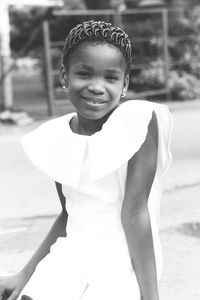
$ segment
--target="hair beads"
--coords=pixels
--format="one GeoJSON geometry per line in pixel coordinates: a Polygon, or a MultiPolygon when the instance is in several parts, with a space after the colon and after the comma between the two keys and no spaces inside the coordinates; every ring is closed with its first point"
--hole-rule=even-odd
{"type": "Polygon", "coordinates": [[[83,42],[96,41],[103,41],[112,44],[121,50],[127,63],[127,68],[129,71],[130,67],[132,58],[131,49],[131,43],[127,35],[122,29],[118,27],[114,27],[111,23],[107,23],[103,21],[96,21],[90,20],[92,21],[87,21],[74,27],[69,33],[64,44],[62,62],[64,64],[70,54],[77,46],[79,44],[83,42]]]}

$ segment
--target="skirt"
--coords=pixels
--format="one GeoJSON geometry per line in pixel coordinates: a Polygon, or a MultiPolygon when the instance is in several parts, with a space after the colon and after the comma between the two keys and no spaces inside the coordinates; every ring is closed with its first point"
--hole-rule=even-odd
{"type": "Polygon", "coordinates": [[[67,238],[59,238],[55,244],[51,247],[51,251],[38,265],[35,271],[27,284],[19,296],[18,300],[27,300],[22,296],[27,296],[34,300],[56,300],[58,299],[69,300],[141,300],[139,286],[130,259],[127,247],[118,242],[94,243],[85,243],[81,244],[73,241],[67,238]]]}

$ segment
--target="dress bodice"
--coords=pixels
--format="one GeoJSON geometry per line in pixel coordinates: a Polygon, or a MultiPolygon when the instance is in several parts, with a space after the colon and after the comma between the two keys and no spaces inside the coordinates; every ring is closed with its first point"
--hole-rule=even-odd
{"type": "Polygon", "coordinates": [[[97,241],[98,239],[105,240],[121,238],[122,229],[120,216],[124,193],[124,189],[121,180],[124,181],[126,177],[126,164],[120,168],[120,172],[116,171],[95,182],[91,183],[88,178],[88,160],[85,159],[83,166],[79,184],[78,187],[71,187],[63,185],[62,189],[67,200],[66,202],[66,206],[68,213],[68,219],[67,230],[68,236],[74,233],[74,234],[89,240],[97,241]]]}

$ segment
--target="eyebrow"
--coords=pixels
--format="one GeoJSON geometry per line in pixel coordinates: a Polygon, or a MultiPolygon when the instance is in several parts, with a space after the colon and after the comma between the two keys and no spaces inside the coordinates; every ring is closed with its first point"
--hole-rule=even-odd
{"type": "Polygon", "coordinates": [[[122,72],[123,74],[122,70],[116,69],[110,69],[106,70],[106,73],[113,74],[117,74],[115,75],[119,74],[119,76],[122,72]]]}
{"type": "MultiPolygon", "coordinates": [[[[89,70],[93,70],[93,67],[85,64],[77,64],[79,65],[75,65],[76,70],[77,69],[82,68],[89,70]]],[[[119,69],[109,69],[105,70],[105,72],[111,74],[117,74],[115,75],[120,74],[123,72],[119,69]]]]}
{"type": "Polygon", "coordinates": [[[89,66],[84,64],[78,64],[74,66],[76,67],[74,68],[85,68],[89,70],[90,70],[93,68],[89,66]]]}

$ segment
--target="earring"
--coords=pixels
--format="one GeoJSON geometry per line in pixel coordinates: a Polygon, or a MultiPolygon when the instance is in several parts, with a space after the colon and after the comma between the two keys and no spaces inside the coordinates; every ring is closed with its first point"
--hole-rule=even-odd
{"type": "Polygon", "coordinates": [[[126,93],[123,89],[122,91],[121,98],[124,98],[126,95],[126,93]]]}
{"type": "Polygon", "coordinates": [[[63,89],[66,91],[68,91],[68,87],[66,83],[64,86],[63,84],[63,89]]]}

